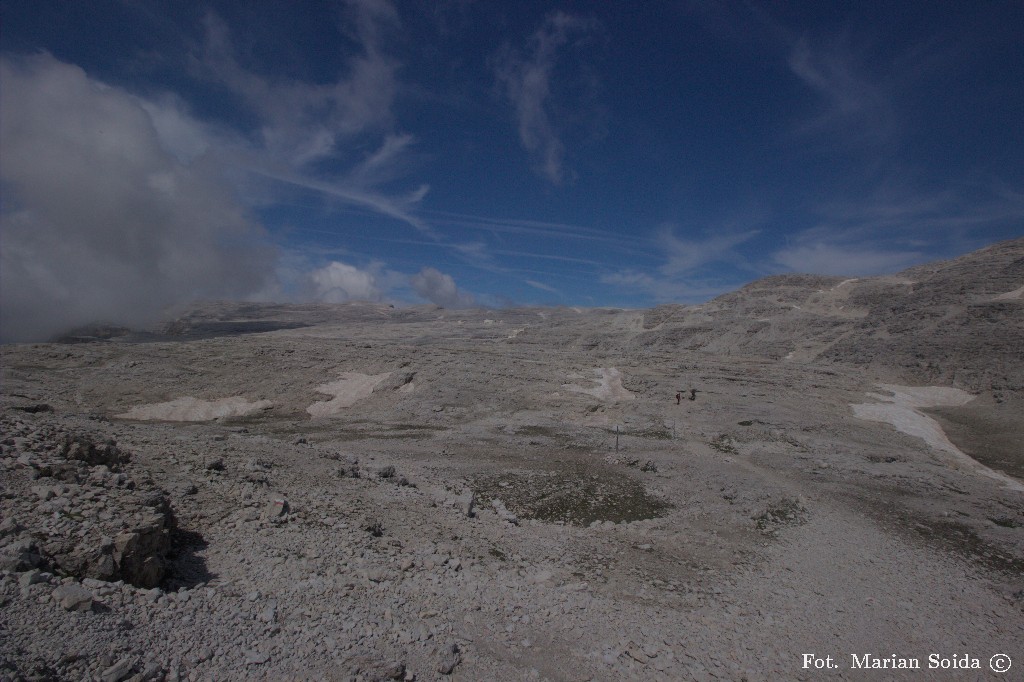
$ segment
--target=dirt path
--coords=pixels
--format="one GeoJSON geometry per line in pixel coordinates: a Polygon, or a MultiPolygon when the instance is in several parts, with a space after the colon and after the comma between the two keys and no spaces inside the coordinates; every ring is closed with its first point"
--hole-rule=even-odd
{"type": "Polygon", "coordinates": [[[871,673],[851,668],[851,654],[917,658],[926,675],[931,653],[948,658],[967,653],[980,660],[983,670],[970,672],[971,679],[1002,679],[988,669],[988,660],[997,653],[1019,653],[1021,631],[1019,610],[993,594],[987,580],[970,567],[947,556],[890,535],[869,520],[848,511],[817,504],[808,524],[787,530],[782,540],[769,549],[764,561],[736,579],[735,586],[724,593],[721,602],[700,611],[702,620],[716,625],[694,651],[718,651],[720,658],[704,656],[702,663],[711,669],[734,666],[727,678],[742,672],[750,679],[816,679],[821,672],[803,668],[803,653],[834,659],[836,679],[920,679],[922,671],[871,673]]]}

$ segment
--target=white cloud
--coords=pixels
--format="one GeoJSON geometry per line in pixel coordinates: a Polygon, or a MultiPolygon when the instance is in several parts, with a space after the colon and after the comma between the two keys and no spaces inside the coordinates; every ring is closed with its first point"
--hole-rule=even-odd
{"type": "Polygon", "coordinates": [[[411,212],[412,206],[426,194],[427,189],[422,187],[405,199],[389,197],[364,189],[347,185],[322,181],[294,174],[269,171],[252,168],[253,173],[298,187],[303,187],[340,200],[346,203],[366,208],[408,224],[427,236],[437,238],[435,231],[425,222],[411,212]]]}
{"type": "Polygon", "coordinates": [[[668,276],[684,274],[706,265],[718,262],[739,262],[743,260],[735,249],[759,234],[759,230],[749,230],[741,232],[728,231],[701,239],[686,240],[675,236],[671,228],[664,227],[659,234],[658,241],[665,251],[667,262],[659,268],[662,273],[668,276]]]}
{"type": "Polygon", "coordinates": [[[568,42],[571,34],[585,32],[593,29],[593,22],[560,12],[548,16],[531,38],[527,57],[507,48],[498,54],[496,73],[499,84],[503,86],[505,95],[515,108],[520,139],[525,149],[533,156],[541,174],[554,184],[560,184],[565,178],[564,162],[565,148],[550,111],[553,74],[560,51],[568,42]]]}
{"type": "Polygon", "coordinates": [[[551,293],[557,294],[561,295],[561,292],[556,288],[538,281],[529,279],[525,279],[525,283],[534,288],[551,293]]]}
{"type": "Polygon", "coordinates": [[[154,102],[139,100],[139,104],[148,114],[162,146],[182,164],[189,164],[210,151],[212,133],[187,113],[185,105],[176,97],[167,95],[154,102]]]}
{"type": "Polygon", "coordinates": [[[477,242],[458,243],[450,245],[454,250],[471,259],[482,261],[489,261],[491,258],[487,245],[481,241],[475,241],[477,242]]]}
{"type": "MultiPolygon", "coordinates": [[[[203,52],[193,65],[193,76],[217,82],[239,97],[258,122],[258,129],[245,144],[233,140],[228,154],[235,163],[260,176],[318,192],[330,200],[365,208],[411,225],[435,240],[438,236],[410,210],[430,191],[426,183],[397,196],[380,191],[380,187],[408,173],[410,152],[415,141],[412,135],[394,132],[393,106],[399,85],[397,75],[400,64],[381,50],[382,34],[398,26],[398,14],[387,0],[349,0],[346,6],[350,21],[346,25],[358,48],[346,58],[345,73],[332,82],[314,83],[278,76],[264,76],[239,61],[227,25],[212,12],[205,19],[206,34],[203,52]],[[376,148],[361,160],[356,160],[356,149],[376,148]],[[335,169],[331,178],[316,172],[328,166],[335,169]]],[[[262,190],[271,194],[283,188],[264,185],[262,190]]]]}
{"type": "Polygon", "coordinates": [[[352,170],[349,174],[350,179],[356,184],[363,185],[372,185],[388,181],[394,178],[400,164],[401,157],[414,141],[413,136],[408,134],[397,135],[389,134],[384,139],[380,147],[352,170]]]}
{"type": "Polygon", "coordinates": [[[197,126],[160,102],[144,102],[118,88],[98,83],[80,69],[43,54],[26,59],[0,59],[0,180],[4,188],[0,258],[0,333],[5,340],[39,339],[95,320],[137,326],[155,320],[165,306],[202,298],[243,298],[270,285],[276,256],[260,228],[249,221],[216,170],[204,157],[197,126]],[[174,153],[169,153],[166,140],[177,140],[174,153]]]}
{"type": "Polygon", "coordinates": [[[731,265],[738,271],[752,271],[752,267],[737,248],[761,233],[757,229],[737,230],[736,224],[748,225],[757,220],[745,215],[741,221],[737,219],[728,223],[716,233],[698,238],[684,239],[676,236],[671,226],[665,225],[658,231],[655,241],[660,247],[664,262],[652,271],[625,269],[602,274],[600,282],[626,290],[643,293],[658,302],[699,303],[731,290],[742,284],[746,278],[736,274],[729,276],[711,272],[707,266],[723,264],[731,265]]]}
{"type": "Polygon", "coordinates": [[[213,13],[206,16],[206,42],[198,75],[216,80],[240,97],[264,122],[260,132],[263,145],[274,157],[287,160],[292,166],[299,167],[332,154],[341,140],[369,131],[385,129],[393,119],[391,108],[396,94],[398,64],[380,50],[380,33],[397,23],[397,16],[389,2],[349,2],[354,17],[355,35],[362,51],[349,58],[347,75],[329,83],[308,83],[289,79],[265,77],[246,68],[238,62],[227,26],[213,13]]]}
{"type": "Polygon", "coordinates": [[[842,200],[822,204],[818,209],[824,221],[813,233],[840,234],[878,241],[889,238],[896,234],[934,241],[936,236],[960,230],[966,231],[1024,220],[1024,196],[999,183],[958,180],[937,191],[926,189],[913,182],[914,170],[898,167],[882,178],[877,187],[862,196],[851,196],[848,192],[842,200]]]}
{"type": "Polygon", "coordinates": [[[382,299],[382,293],[379,287],[377,274],[371,270],[365,270],[337,261],[333,261],[327,265],[311,272],[309,276],[313,289],[315,299],[323,302],[338,303],[353,300],[377,301],[382,299]]]}
{"type": "Polygon", "coordinates": [[[625,270],[606,274],[600,276],[600,281],[607,284],[619,285],[650,290],[654,290],[658,284],[653,276],[647,273],[640,272],[633,270],[625,270]]]}
{"type": "Polygon", "coordinates": [[[790,270],[826,274],[863,276],[896,272],[916,264],[976,249],[991,239],[982,233],[1020,223],[1024,218],[1024,195],[1010,191],[1000,184],[963,182],[951,183],[940,191],[929,191],[914,184],[912,172],[908,170],[885,177],[878,187],[862,195],[849,194],[839,201],[824,203],[817,208],[822,217],[820,223],[791,237],[790,242],[771,255],[773,262],[790,270]]]}
{"type": "Polygon", "coordinates": [[[817,113],[798,126],[797,134],[819,136],[830,146],[837,146],[854,151],[877,151],[892,143],[897,131],[897,119],[895,109],[883,81],[871,78],[843,39],[830,41],[828,48],[814,49],[805,38],[795,44],[789,59],[789,67],[797,77],[820,96],[823,105],[817,113]]]}
{"type": "Polygon", "coordinates": [[[411,277],[409,281],[415,292],[422,298],[440,306],[454,308],[473,306],[474,300],[473,296],[458,289],[452,277],[433,268],[428,267],[421,270],[418,274],[411,277]]]}
{"type": "Polygon", "coordinates": [[[601,275],[600,283],[612,285],[623,290],[639,292],[659,303],[700,303],[716,296],[733,290],[743,282],[736,281],[725,282],[708,278],[684,278],[673,276],[667,276],[628,269],[601,275]]]}

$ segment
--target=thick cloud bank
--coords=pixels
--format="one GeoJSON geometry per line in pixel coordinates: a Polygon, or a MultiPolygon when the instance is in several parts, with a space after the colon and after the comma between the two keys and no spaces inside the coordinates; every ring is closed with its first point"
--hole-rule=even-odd
{"type": "Polygon", "coordinates": [[[427,267],[417,274],[410,278],[410,283],[417,294],[423,298],[439,306],[454,308],[467,307],[474,305],[473,296],[459,290],[452,277],[433,268],[427,267]]]}
{"type": "Polygon", "coordinates": [[[375,273],[369,270],[360,269],[348,264],[335,261],[310,273],[309,277],[313,287],[315,300],[331,303],[338,303],[354,300],[362,300],[375,301],[381,300],[382,296],[375,273]]]}
{"type": "Polygon", "coordinates": [[[0,150],[0,179],[3,195],[0,235],[0,333],[3,341],[41,339],[77,325],[99,321],[136,326],[153,322],[167,305],[205,298],[241,298],[267,287],[273,276],[275,255],[259,228],[249,223],[215,168],[203,155],[186,163],[162,145],[157,126],[161,106],[93,80],[78,67],[41,55],[25,59],[0,61],[0,150]]]}

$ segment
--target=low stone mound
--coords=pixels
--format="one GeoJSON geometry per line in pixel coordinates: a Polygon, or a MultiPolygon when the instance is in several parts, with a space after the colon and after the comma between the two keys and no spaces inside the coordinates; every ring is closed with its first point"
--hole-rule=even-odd
{"type": "Polygon", "coordinates": [[[68,433],[55,428],[28,426],[15,419],[0,420],[0,485],[10,493],[0,499],[0,570],[23,571],[42,569],[70,576],[108,581],[121,580],[140,587],[150,588],[159,585],[167,573],[174,519],[165,493],[148,480],[137,480],[120,470],[131,458],[111,440],[84,433],[68,433]]]}
{"type": "Polygon", "coordinates": [[[80,461],[90,466],[104,465],[116,471],[119,466],[129,461],[129,454],[118,449],[115,441],[109,439],[100,444],[93,441],[91,437],[85,434],[65,434],[62,439],[58,450],[58,454],[68,460],[80,461]]]}

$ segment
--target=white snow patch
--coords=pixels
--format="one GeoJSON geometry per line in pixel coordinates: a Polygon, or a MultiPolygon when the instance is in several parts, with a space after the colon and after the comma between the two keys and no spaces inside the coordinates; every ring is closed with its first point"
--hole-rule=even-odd
{"type": "Polygon", "coordinates": [[[353,372],[344,372],[338,380],[317,386],[317,392],[335,396],[332,400],[315,402],[307,408],[307,412],[314,417],[330,416],[338,413],[343,409],[351,406],[360,400],[368,397],[379,384],[390,376],[391,372],[374,375],[369,375],[353,372]]]}
{"type": "Polygon", "coordinates": [[[965,465],[982,475],[998,480],[1008,488],[1024,492],[1024,485],[1012,478],[988,468],[964,453],[951,443],[936,421],[921,412],[917,408],[961,406],[973,400],[974,396],[962,390],[949,387],[912,387],[887,384],[879,384],[880,388],[892,392],[891,396],[873,393],[866,394],[880,402],[851,405],[857,418],[891,424],[899,431],[922,439],[933,448],[951,455],[955,463],[965,465]]]}
{"type": "Polygon", "coordinates": [[[1020,299],[1024,298],[1024,286],[1023,286],[1015,290],[996,296],[993,300],[1009,300],[1020,299]]]}
{"type": "MultiPolygon", "coordinates": [[[[622,400],[635,400],[635,394],[622,387],[621,372],[616,368],[594,368],[592,372],[595,378],[589,379],[598,385],[588,388],[565,383],[562,387],[570,391],[587,394],[602,400],[615,402],[622,400]]],[[[577,375],[569,378],[577,378],[577,375]]]]}
{"type": "Polygon", "coordinates": [[[212,420],[223,417],[237,417],[244,416],[272,407],[272,401],[262,400],[251,402],[240,396],[209,400],[184,397],[166,402],[133,407],[127,412],[115,416],[126,419],[193,422],[212,420]]]}

